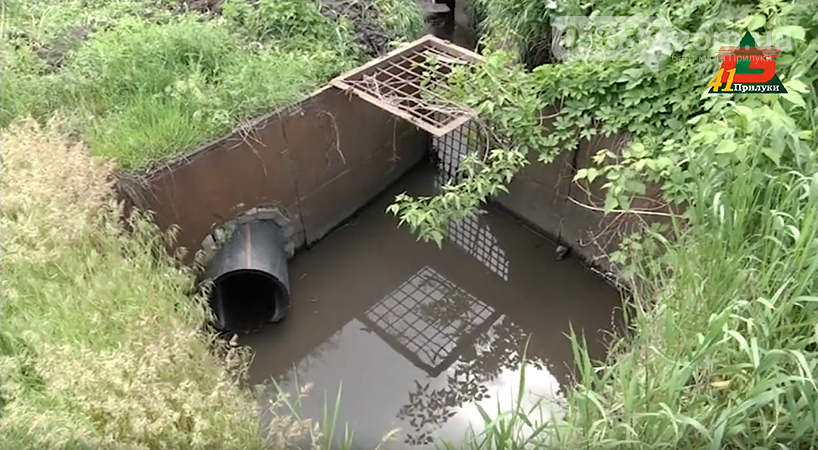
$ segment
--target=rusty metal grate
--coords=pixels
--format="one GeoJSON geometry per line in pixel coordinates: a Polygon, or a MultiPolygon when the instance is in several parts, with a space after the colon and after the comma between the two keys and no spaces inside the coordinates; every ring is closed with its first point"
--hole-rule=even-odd
{"type": "Polygon", "coordinates": [[[481,224],[479,218],[472,216],[459,221],[452,221],[449,226],[449,239],[503,280],[508,282],[509,272],[509,263],[504,250],[500,247],[497,239],[493,234],[487,224],[481,224]]]}
{"type": "Polygon", "coordinates": [[[465,123],[475,115],[470,110],[452,103],[437,93],[437,89],[445,89],[447,80],[454,67],[480,63],[484,60],[480,55],[430,35],[427,35],[361,67],[332,80],[330,84],[345,91],[349,92],[378,107],[412,123],[435,136],[443,136],[465,123]],[[431,60],[437,64],[427,64],[431,60]]]}
{"type": "Polygon", "coordinates": [[[462,175],[459,171],[463,159],[470,154],[475,153],[479,155],[484,155],[489,146],[486,134],[475,119],[466,121],[443,136],[432,136],[431,143],[431,149],[437,160],[438,175],[435,180],[437,189],[450,182],[456,183],[462,180],[462,175]]]}

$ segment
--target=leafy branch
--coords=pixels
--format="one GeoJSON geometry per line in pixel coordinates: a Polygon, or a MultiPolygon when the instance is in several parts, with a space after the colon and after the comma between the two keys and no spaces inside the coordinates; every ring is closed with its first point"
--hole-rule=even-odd
{"type": "Polygon", "coordinates": [[[474,152],[466,156],[458,169],[458,181],[445,183],[439,195],[414,197],[404,193],[398,195],[387,211],[399,217],[401,226],[407,223],[420,240],[436,242],[438,246],[442,245],[445,231],[450,220],[461,220],[477,213],[480,204],[492,197],[507,192],[506,186],[518,171],[528,164],[528,151],[546,147],[546,131],[542,125],[542,114],[547,104],[539,94],[539,89],[521,66],[510,64],[510,54],[498,52],[488,56],[485,64],[473,67],[456,68],[451,76],[447,96],[473,109],[479,118],[480,132],[486,135],[491,149],[486,152],[474,152]]]}

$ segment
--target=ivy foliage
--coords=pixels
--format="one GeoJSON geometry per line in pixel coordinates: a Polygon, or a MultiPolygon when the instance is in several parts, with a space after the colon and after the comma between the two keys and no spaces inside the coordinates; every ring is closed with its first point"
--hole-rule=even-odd
{"type": "MultiPolygon", "coordinates": [[[[550,19],[562,16],[644,16],[664,18],[678,31],[710,33],[749,31],[791,36],[793,46],[777,59],[777,74],[789,93],[785,95],[706,96],[708,83],[717,71],[716,48],[690,48],[668,54],[655,73],[642,63],[575,61],[524,68],[512,54],[488,52],[486,64],[457,73],[448,95],[475,109],[494,141],[486,156],[472,155],[462,174],[437,196],[413,198],[403,194],[389,207],[423,239],[441,242],[448,222],[473,213],[494,194],[506,191],[505,184],[530,161],[550,162],[561,153],[574,151],[582,140],[615,135],[628,139],[624,148],[600,149],[590,165],[575,171],[576,182],[603,185],[606,211],[630,209],[634,199],[659,186],[664,202],[684,215],[674,217],[672,240],[659,233],[643,233],[624,238],[611,260],[632,273],[622,273],[634,288],[627,302],[628,334],[613,337],[605,362],[594,362],[582,338],[571,333],[578,384],[566,386],[566,417],[517,440],[488,438],[482,442],[526,443],[552,448],[654,449],[659,448],[711,449],[814,448],[818,438],[818,361],[816,317],[818,282],[818,16],[815,2],[768,0],[665,0],[481,0],[490,41],[514,50],[519,57],[549,59],[541,43],[550,41],[550,19]]],[[[514,429],[498,417],[496,429],[514,429]]]]}
{"type": "Polygon", "coordinates": [[[400,225],[407,224],[424,242],[433,241],[441,246],[449,219],[460,220],[478,213],[480,204],[488,198],[507,192],[506,186],[518,171],[528,163],[527,157],[528,151],[546,147],[546,137],[540,132],[542,123],[540,112],[547,106],[547,99],[540,96],[538,87],[531,83],[529,75],[518,65],[508,65],[510,54],[499,52],[488,57],[483,70],[453,73],[451,91],[444,93],[474,107],[480,116],[489,117],[490,121],[485,128],[489,129],[498,124],[503,132],[490,134],[489,141],[496,145],[484,155],[469,154],[461,161],[459,182],[442,185],[440,194],[415,198],[405,193],[399,194],[387,210],[400,217],[400,225]]]}
{"type": "Polygon", "coordinates": [[[478,213],[481,203],[507,190],[506,185],[529,162],[529,152],[536,152],[539,163],[549,163],[562,152],[576,151],[581,140],[618,135],[628,137],[629,143],[623,150],[603,149],[594,158],[595,165],[576,171],[576,182],[604,181],[606,211],[629,208],[634,197],[644,195],[649,184],[660,185],[665,201],[672,205],[683,205],[695,199],[697,181],[711,177],[713,183],[730,183],[713,167],[759,164],[773,168],[792,164],[806,171],[814,170],[817,126],[815,111],[818,50],[818,17],[812,4],[774,0],[712,2],[708,0],[681,2],[599,0],[586,2],[542,0],[483,0],[477,3],[486,19],[482,26],[488,43],[517,43],[515,53],[496,49],[486,52],[486,64],[460,70],[451,78],[448,96],[474,109],[484,126],[491,131],[494,145],[485,155],[471,155],[461,166],[464,177],[444,187],[438,195],[425,197],[398,196],[388,210],[414,231],[420,240],[442,242],[447,222],[478,213]],[[547,52],[531,48],[550,41],[551,18],[560,16],[643,16],[667,18],[675,30],[691,33],[754,32],[791,36],[793,49],[779,57],[777,73],[790,93],[780,96],[705,96],[707,82],[718,69],[717,46],[700,50],[694,47],[666,54],[656,73],[640,62],[575,61],[541,65],[529,71],[519,62],[521,55],[547,52]],[[766,160],[748,160],[759,148],[766,160]]]}

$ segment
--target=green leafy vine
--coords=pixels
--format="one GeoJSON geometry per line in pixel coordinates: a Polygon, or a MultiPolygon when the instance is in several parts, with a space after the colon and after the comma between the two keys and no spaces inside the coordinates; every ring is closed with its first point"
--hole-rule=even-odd
{"type": "MultiPolygon", "coordinates": [[[[688,48],[666,56],[656,75],[640,62],[595,62],[577,61],[539,66],[530,71],[514,61],[515,54],[500,50],[488,52],[485,64],[457,70],[450,79],[448,96],[475,110],[485,130],[489,130],[494,145],[485,154],[471,155],[461,164],[462,178],[443,187],[438,195],[419,197],[402,194],[387,208],[424,241],[442,242],[448,222],[478,213],[481,204],[506,191],[508,183],[529,161],[529,153],[536,152],[538,162],[548,164],[563,151],[575,151],[582,140],[621,135],[630,141],[623,149],[603,149],[593,157],[594,166],[579,169],[574,176],[577,183],[605,180],[605,211],[628,210],[634,198],[645,194],[648,184],[660,185],[665,202],[680,206],[693,199],[694,184],[712,173],[712,165],[749,164],[745,159],[751,146],[761,146],[768,159],[764,164],[778,165],[785,161],[812,161],[808,154],[815,149],[815,120],[810,118],[804,97],[815,89],[818,28],[812,10],[800,4],[764,0],[753,7],[731,3],[719,11],[707,10],[712,3],[699,0],[684,4],[645,2],[624,7],[622,2],[601,1],[584,10],[574,3],[528,2],[526,7],[546,4],[549,14],[648,15],[668,18],[679,30],[711,32],[752,28],[778,35],[786,33],[793,38],[794,50],[780,57],[778,74],[791,93],[780,97],[761,96],[744,98],[704,97],[705,86],[719,65],[712,55],[713,49],[688,48]]],[[[518,29],[517,39],[531,41],[531,33],[545,33],[549,22],[516,24],[521,12],[498,17],[498,7],[489,5],[487,31],[498,33],[518,29]]],[[[506,0],[518,6],[525,2],[506,0]]]]}

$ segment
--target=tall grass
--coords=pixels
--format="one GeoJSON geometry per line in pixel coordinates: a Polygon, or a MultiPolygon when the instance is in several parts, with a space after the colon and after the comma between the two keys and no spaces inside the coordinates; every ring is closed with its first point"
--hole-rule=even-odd
{"type": "Polygon", "coordinates": [[[358,58],[348,24],[331,22],[319,14],[318,8],[287,0],[270,0],[256,4],[241,0],[224,2],[224,16],[206,20],[197,12],[175,12],[168,1],[122,0],[111,2],[81,2],[74,0],[13,2],[3,9],[3,44],[2,126],[7,126],[12,119],[31,116],[43,122],[56,112],[63,114],[67,130],[84,138],[93,154],[114,158],[121,168],[142,168],[180,154],[229,130],[247,119],[294,101],[356,63],[358,58]]]}
{"type": "Polygon", "coordinates": [[[405,39],[412,39],[420,36],[424,26],[424,19],[421,13],[417,0],[376,0],[371,2],[378,13],[378,17],[385,27],[397,37],[405,39]]]}
{"type": "Polygon", "coordinates": [[[351,59],[334,51],[305,46],[302,50],[283,50],[275,47],[259,51],[243,50],[240,40],[221,25],[188,18],[169,25],[159,26],[142,22],[122,22],[117,29],[84,46],[76,55],[63,75],[66,79],[66,102],[91,115],[82,132],[94,153],[115,158],[121,167],[130,168],[183,151],[225,132],[240,120],[268,111],[271,107],[291,102],[346,67],[351,59]]]}
{"type": "Polygon", "coordinates": [[[572,392],[568,442],[599,445],[628,445],[632,448],[772,448],[784,442],[790,448],[809,448],[818,442],[818,391],[815,380],[818,375],[818,239],[818,177],[783,169],[777,173],[755,170],[735,175],[725,191],[715,192],[703,183],[695,207],[697,220],[672,243],[655,236],[666,248],[660,270],[646,264],[639,265],[647,288],[635,296],[634,337],[614,348],[611,363],[596,372],[583,350],[576,353],[582,363],[582,384],[572,392]]]}
{"type": "Polygon", "coordinates": [[[306,424],[286,416],[277,416],[273,433],[264,437],[259,429],[255,401],[250,392],[239,387],[248,356],[238,348],[223,345],[203,329],[208,312],[201,298],[188,298],[192,276],[161,249],[165,239],[146,218],[133,217],[133,234],[124,234],[118,207],[110,202],[111,164],[89,156],[83,146],[69,144],[56,122],[43,129],[32,121],[13,123],[3,131],[2,210],[0,221],[3,302],[0,331],[0,391],[4,449],[162,449],[166,448],[241,449],[281,448],[306,424]]]}

